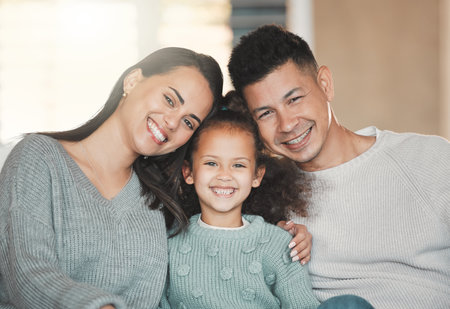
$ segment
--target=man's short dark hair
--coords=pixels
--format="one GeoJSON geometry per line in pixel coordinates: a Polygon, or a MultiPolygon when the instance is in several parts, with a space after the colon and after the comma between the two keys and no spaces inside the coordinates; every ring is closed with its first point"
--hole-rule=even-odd
{"type": "Polygon", "coordinates": [[[297,64],[300,69],[309,71],[315,75],[318,69],[317,63],[311,50],[308,45],[303,39],[280,26],[274,25],[264,25],[246,35],[242,36],[239,42],[233,49],[228,66],[231,79],[234,87],[238,93],[242,94],[243,88],[247,86],[261,80],[276,69],[290,60],[297,64]]]}

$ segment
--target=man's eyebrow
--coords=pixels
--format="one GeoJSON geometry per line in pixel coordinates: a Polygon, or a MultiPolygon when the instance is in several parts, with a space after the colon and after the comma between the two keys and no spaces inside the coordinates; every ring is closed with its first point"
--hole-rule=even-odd
{"type": "Polygon", "coordinates": [[[266,110],[270,108],[267,104],[266,106],[262,106],[254,109],[252,112],[252,114],[256,114],[261,111],[264,110],[266,110]]]}
{"type": "Polygon", "coordinates": [[[298,88],[294,88],[289,91],[283,96],[283,100],[287,99],[290,96],[295,92],[301,89],[300,87],[296,87],[298,88]]]}
{"type": "Polygon", "coordinates": [[[177,90],[171,87],[169,87],[176,95],[181,104],[184,104],[184,100],[180,94],[177,90]]]}

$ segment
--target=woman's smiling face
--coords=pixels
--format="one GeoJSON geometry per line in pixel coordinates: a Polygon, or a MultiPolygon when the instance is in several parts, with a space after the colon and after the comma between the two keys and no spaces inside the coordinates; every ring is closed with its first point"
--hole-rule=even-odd
{"type": "Polygon", "coordinates": [[[122,101],[116,111],[121,119],[120,123],[124,130],[123,139],[137,155],[153,156],[166,154],[175,150],[186,143],[212,108],[213,102],[213,95],[207,81],[201,73],[194,67],[180,67],[164,74],[144,77],[139,69],[132,71],[124,80],[124,91],[127,95],[122,101]]]}

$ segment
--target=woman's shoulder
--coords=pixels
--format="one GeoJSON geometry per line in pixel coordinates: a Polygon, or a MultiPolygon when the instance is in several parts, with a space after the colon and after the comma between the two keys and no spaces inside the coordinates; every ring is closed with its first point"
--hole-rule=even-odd
{"type": "Polygon", "coordinates": [[[51,137],[44,135],[36,133],[31,133],[33,134],[28,134],[20,141],[17,144],[11,151],[11,153],[27,155],[25,154],[31,154],[44,153],[49,151],[53,151],[58,148],[58,141],[51,137]]]}
{"type": "Polygon", "coordinates": [[[54,155],[61,150],[58,149],[58,141],[50,137],[40,134],[33,133],[27,135],[15,145],[8,155],[4,163],[3,168],[4,170],[19,169],[23,168],[27,170],[40,165],[44,162],[49,155],[54,155]]]}

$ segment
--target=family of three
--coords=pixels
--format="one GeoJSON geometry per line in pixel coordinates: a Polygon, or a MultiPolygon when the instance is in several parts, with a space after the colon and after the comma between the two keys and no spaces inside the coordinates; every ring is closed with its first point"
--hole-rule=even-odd
{"type": "Polygon", "coordinates": [[[216,60],[183,48],[167,48],[154,52],[122,74],[102,110],[81,127],[70,131],[29,134],[10,152],[0,175],[0,308],[373,308],[448,308],[450,304],[450,178],[450,144],[444,138],[414,134],[399,134],[370,127],[354,133],[341,126],[332,112],[333,82],[330,70],[317,64],[308,46],[302,39],[279,26],[262,26],[243,37],[232,52],[228,68],[235,90],[222,98],[222,74],[216,60]],[[313,234],[312,249],[310,237],[304,226],[313,234]]]}

